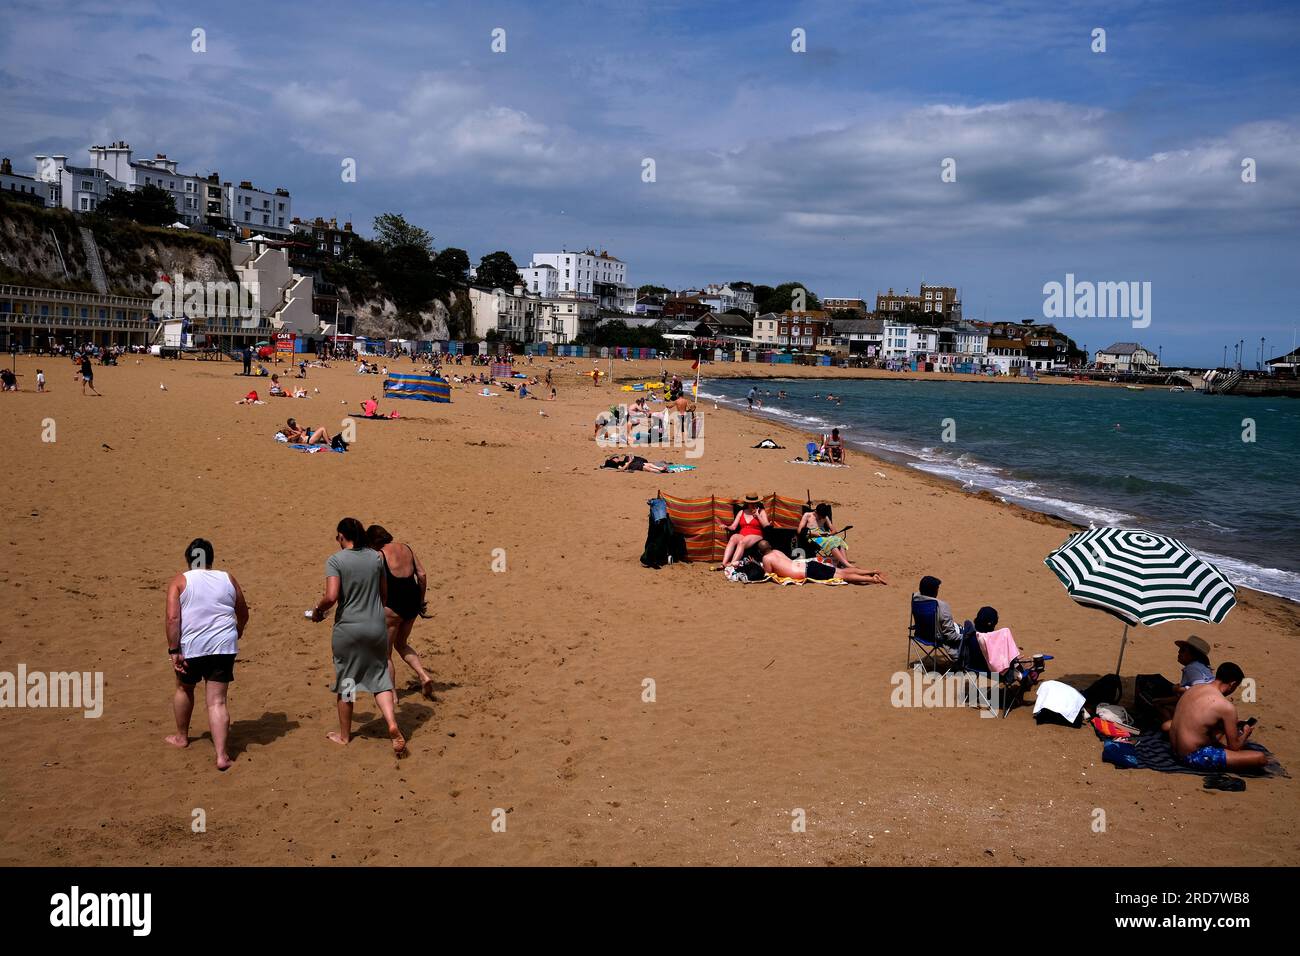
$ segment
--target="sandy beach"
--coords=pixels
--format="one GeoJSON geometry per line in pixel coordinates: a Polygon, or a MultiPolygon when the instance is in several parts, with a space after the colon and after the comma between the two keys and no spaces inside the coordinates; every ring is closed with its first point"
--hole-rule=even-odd
{"type": "MultiPolygon", "coordinates": [[[[557,370],[558,402],[482,397],[455,385],[452,405],[389,401],[399,421],[357,421],[357,442],[346,455],[295,453],[271,439],[287,416],[332,430],[381,384],[346,365],[309,372],[310,399],[234,405],[251,386],[234,364],[124,357],[120,367],[95,369],[100,397],[83,397],[70,361],[19,357],[22,393],[1,395],[5,545],[0,585],[8,615],[0,640],[0,669],[103,671],[106,700],[101,718],[55,709],[0,710],[0,862],[26,865],[219,864],[876,865],[1294,865],[1300,862],[1300,792],[1294,779],[1251,779],[1246,793],[1205,792],[1198,777],[1111,768],[1091,730],[1036,725],[1027,707],[999,722],[971,710],[892,707],[890,676],[903,669],[909,596],[922,574],[937,575],[958,619],[994,604],[1024,650],[1056,655],[1047,675],[1083,685],[1114,666],[1122,626],[1072,603],[1043,561],[1070,527],[853,451],[846,470],[788,464],[796,452],[752,449],[765,436],[797,449],[802,437],[771,422],[705,406],[704,454],[695,471],[670,476],[601,471],[591,423],[597,412],[627,395],[583,376],[591,362],[537,360],[531,371],[557,370]],[[328,628],[302,619],[320,592],[338,518],[380,523],[415,548],[429,572],[431,620],[417,620],[411,641],[439,683],[431,705],[399,664],[399,718],[413,755],[395,762],[372,698],[358,701],[360,737],[344,750],[324,739],[335,724],[328,628]],[[890,576],[889,587],[739,586],[698,564],[642,569],[648,498],[656,493],[739,496],[750,490],[833,501],[838,521],[853,524],[850,555],[890,576]],[[234,769],[219,775],[206,735],[183,752],[167,746],[172,678],[163,635],[163,589],[195,535],[215,543],[217,565],[237,575],[253,611],[230,692],[234,769]],[[45,368],[50,393],[34,393],[35,367],[45,368]],[[806,812],[806,833],[791,832],[795,810],[806,812]],[[192,831],[194,809],[206,811],[206,831],[192,831]],[[655,702],[642,702],[645,678],[655,681],[655,702]],[[494,810],[504,810],[505,832],[493,832],[494,810]]],[[[1176,674],[1174,640],[1197,632],[1258,682],[1256,737],[1294,773],[1300,765],[1300,606],[1244,589],[1224,623],[1136,629],[1123,672],[1176,674]]],[[[704,374],[840,375],[841,369],[710,365],[704,374]]],[[[618,378],[658,378],[657,363],[614,363],[618,378]]],[[[206,734],[206,715],[196,707],[194,736],[206,734]]]]}

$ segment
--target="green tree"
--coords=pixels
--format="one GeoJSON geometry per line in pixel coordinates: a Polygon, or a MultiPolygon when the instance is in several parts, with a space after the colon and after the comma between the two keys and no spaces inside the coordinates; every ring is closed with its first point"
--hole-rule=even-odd
{"type": "Polygon", "coordinates": [[[761,305],[771,296],[774,291],[773,287],[765,285],[757,285],[753,287],[755,308],[760,313],[767,310],[762,309],[761,305]]]}
{"type": "Polygon", "coordinates": [[[379,278],[399,309],[406,311],[417,311],[426,307],[436,295],[444,290],[445,284],[434,271],[432,261],[427,251],[418,245],[400,245],[386,252],[379,270],[379,278]]]}
{"type": "Polygon", "coordinates": [[[374,219],[375,242],[387,252],[405,246],[412,246],[422,250],[431,258],[433,254],[433,237],[425,230],[408,222],[402,215],[394,213],[383,213],[374,219]]]}
{"type": "Polygon", "coordinates": [[[803,311],[814,311],[820,309],[820,300],[800,282],[787,282],[778,286],[760,302],[758,298],[758,289],[755,290],[756,306],[760,314],[772,312],[780,313],[792,309],[794,305],[793,301],[797,290],[803,289],[804,295],[803,311]]]}
{"type": "Polygon", "coordinates": [[[671,294],[671,290],[665,287],[657,285],[648,284],[638,287],[637,292],[638,296],[655,295],[661,295],[665,296],[671,294]]]}
{"type": "Polygon", "coordinates": [[[617,346],[635,348],[645,348],[666,349],[666,342],[656,328],[631,328],[623,320],[613,320],[597,326],[595,329],[579,334],[574,344],[600,346],[617,346]]]}
{"type": "Polygon", "coordinates": [[[515,285],[522,282],[517,266],[511,256],[506,251],[497,251],[483,256],[476,271],[475,282],[480,285],[507,290],[512,290],[515,285]]]}
{"type": "Polygon", "coordinates": [[[433,259],[433,268],[438,275],[456,286],[463,286],[467,284],[470,265],[470,260],[465,250],[453,247],[447,247],[440,251],[433,259]]]}
{"type": "Polygon", "coordinates": [[[174,200],[168,192],[154,185],[147,185],[136,190],[116,189],[99,203],[97,211],[103,216],[128,219],[144,225],[165,226],[177,221],[178,215],[174,200]]]}

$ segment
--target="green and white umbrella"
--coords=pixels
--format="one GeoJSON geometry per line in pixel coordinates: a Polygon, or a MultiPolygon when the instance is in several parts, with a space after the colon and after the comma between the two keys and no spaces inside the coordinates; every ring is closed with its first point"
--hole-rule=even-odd
{"type": "Polygon", "coordinates": [[[1115,673],[1119,673],[1130,624],[1154,625],[1180,620],[1220,623],[1235,604],[1235,587],[1218,567],[1197,556],[1178,539],[1141,530],[1099,528],[1076,533],[1044,560],[1077,603],[1102,609],[1125,621],[1125,629],[1115,673]]]}

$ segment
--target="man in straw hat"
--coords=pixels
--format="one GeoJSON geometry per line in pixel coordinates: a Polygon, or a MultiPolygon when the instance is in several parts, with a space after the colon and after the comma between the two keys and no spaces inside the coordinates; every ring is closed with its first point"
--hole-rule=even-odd
{"type": "Polygon", "coordinates": [[[1168,685],[1170,692],[1152,699],[1150,703],[1158,709],[1163,719],[1169,719],[1182,696],[1192,687],[1211,682],[1216,678],[1210,663],[1210,646],[1206,640],[1196,635],[1190,635],[1187,639],[1174,641],[1178,648],[1177,659],[1182,668],[1181,676],[1177,685],[1168,685]]]}

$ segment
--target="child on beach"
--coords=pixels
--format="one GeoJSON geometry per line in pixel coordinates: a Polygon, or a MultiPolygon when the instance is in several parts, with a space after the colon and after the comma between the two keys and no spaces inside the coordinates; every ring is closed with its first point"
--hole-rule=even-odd
{"type": "Polygon", "coordinates": [[[36,380],[37,392],[45,392],[45,376],[43,370],[38,368],[36,374],[36,380]]]}

